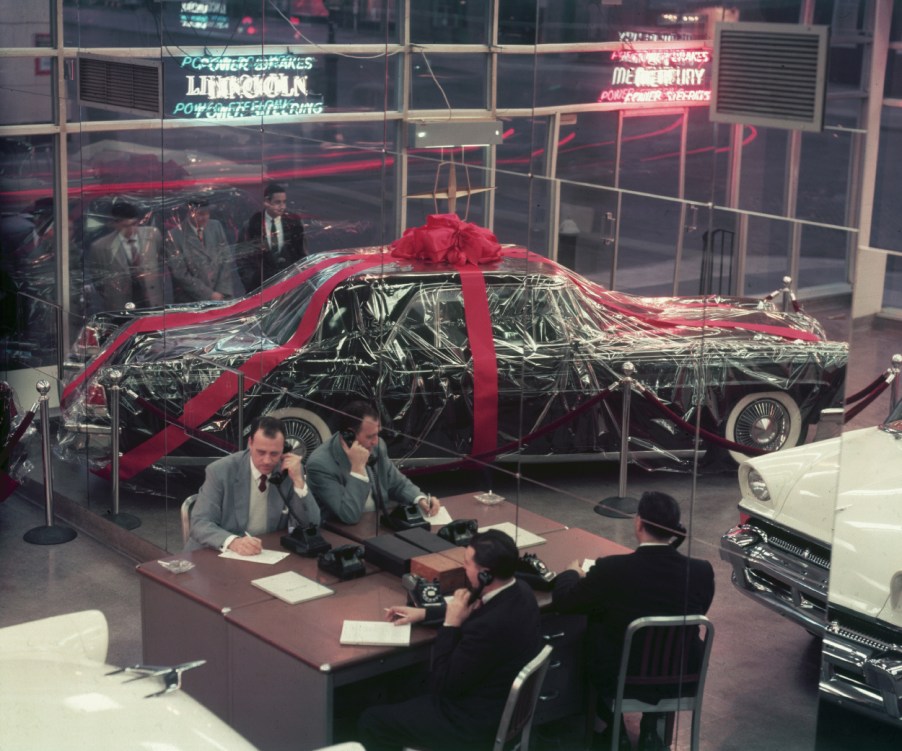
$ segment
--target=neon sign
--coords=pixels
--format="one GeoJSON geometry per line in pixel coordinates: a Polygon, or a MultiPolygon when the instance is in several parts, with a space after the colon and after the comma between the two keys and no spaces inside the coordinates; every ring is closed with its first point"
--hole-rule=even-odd
{"type": "Polygon", "coordinates": [[[209,119],[316,114],[323,113],[322,96],[310,93],[308,73],[314,69],[315,58],[290,54],[243,56],[187,56],[181,59],[178,67],[186,72],[184,97],[172,107],[171,115],[181,118],[209,119]]]}
{"type": "Polygon", "coordinates": [[[598,98],[598,102],[625,103],[701,103],[710,101],[709,67],[712,53],[710,49],[637,50],[623,49],[611,53],[611,61],[614,65],[611,75],[610,86],[602,91],[598,98]]]}

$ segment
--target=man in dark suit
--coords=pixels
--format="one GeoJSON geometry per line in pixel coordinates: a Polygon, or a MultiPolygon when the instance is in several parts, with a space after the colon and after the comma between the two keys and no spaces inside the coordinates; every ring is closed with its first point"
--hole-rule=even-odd
{"type": "Polygon", "coordinates": [[[186,220],[167,232],[165,245],[166,259],[173,279],[174,295],[176,303],[211,300],[224,300],[244,293],[236,288],[231,247],[222,224],[211,217],[208,199],[202,196],[189,200],[186,220]]]}
{"type": "Polygon", "coordinates": [[[248,221],[238,263],[239,274],[247,292],[257,289],[264,281],[283,269],[307,256],[303,225],[300,218],[287,214],[287,194],[284,187],[275,183],[268,183],[264,191],[264,211],[255,213],[248,221]]]}
{"type": "Polygon", "coordinates": [[[190,537],[186,549],[191,550],[205,546],[242,555],[256,555],[263,549],[258,535],[285,528],[290,524],[319,524],[320,513],[312,494],[306,485],[299,455],[285,452],[285,430],[279,418],[264,416],[255,419],[252,423],[246,449],[213,462],[206,468],[206,476],[191,514],[190,537]],[[281,470],[282,478],[270,476],[277,470],[281,470]]]}
{"type": "MultiPolygon", "coordinates": [[[[553,607],[560,612],[586,614],[589,618],[589,663],[590,677],[599,693],[598,714],[608,724],[612,716],[606,700],[611,701],[616,689],[624,636],[628,624],[640,617],[707,613],[714,596],[714,569],[708,561],[686,557],[678,552],[672,541],[678,545],[685,537],[686,531],[680,522],[680,509],[675,499],[661,492],[646,492],[641,496],[633,528],[640,546],[633,553],[599,558],[583,579],[578,561],[556,577],[553,592],[553,607]]],[[[640,731],[640,750],[659,749],[665,747],[655,728],[658,715],[643,715],[640,731]]],[[[596,740],[599,748],[606,748],[604,738],[596,740]]]]}
{"type": "Polygon", "coordinates": [[[328,440],[313,451],[307,463],[310,484],[327,518],[336,518],[345,524],[354,524],[359,521],[364,511],[378,510],[384,513],[392,503],[407,505],[418,504],[428,517],[437,513],[441,505],[438,499],[424,493],[397,469],[389,457],[386,445],[379,436],[381,426],[379,414],[375,407],[365,401],[354,401],[345,406],[340,413],[339,430],[328,440]]]}
{"type": "Polygon", "coordinates": [[[140,211],[134,204],[124,201],[118,201],[112,205],[113,231],[93,242],[89,249],[88,264],[93,285],[101,298],[101,310],[121,310],[129,301],[139,308],[160,306],[164,301],[164,286],[162,272],[162,237],[158,229],[152,226],[140,226],[140,211]]]}
{"type": "MultiPolygon", "coordinates": [[[[469,587],[456,591],[445,612],[434,643],[428,693],[397,704],[374,706],[364,711],[359,721],[360,739],[367,751],[387,751],[409,746],[440,751],[491,748],[514,677],[541,650],[540,616],[534,592],[525,584],[513,576],[519,555],[514,541],[498,529],[476,534],[465,551],[464,566],[469,587]]],[[[387,616],[398,624],[423,622],[426,616],[425,609],[399,606],[390,608],[387,616]]]]}

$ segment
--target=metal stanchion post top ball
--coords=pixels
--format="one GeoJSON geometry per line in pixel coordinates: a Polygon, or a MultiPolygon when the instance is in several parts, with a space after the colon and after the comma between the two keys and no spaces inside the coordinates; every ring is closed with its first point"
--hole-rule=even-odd
{"type": "Polygon", "coordinates": [[[594,511],[600,515],[615,518],[629,518],[637,514],[638,500],[627,495],[627,470],[629,459],[629,432],[631,388],[634,381],[631,376],[635,373],[635,366],[629,361],[624,363],[623,367],[624,377],[619,381],[623,392],[620,459],[619,495],[606,498],[594,507],[594,511]]]}
{"type": "Polygon", "coordinates": [[[41,379],[35,386],[39,394],[40,420],[42,439],[42,454],[45,497],[46,525],[33,528],[25,533],[24,540],[32,544],[47,545],[58,544],[70,541],[76,537],[77,533],[71,528],[54,524],[52,470],[52,455],[50,445],[50,433],[48,396],[50,389],[50,382],[41,379]]]}

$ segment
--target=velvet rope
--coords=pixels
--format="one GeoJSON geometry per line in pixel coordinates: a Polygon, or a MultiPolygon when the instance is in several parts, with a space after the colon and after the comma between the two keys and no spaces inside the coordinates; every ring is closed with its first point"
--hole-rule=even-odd
{"type": "MultiPolygon", "coordinates": [[[[742,445],[726,439],[698,426],[699,436],[716,445],[751,456],[757,456],[770,453],[766,450],[742,445]]],[[[652,392],[643,386],[639,385],[639,392],[644,396],[671,420],[684,430],[692,434],[696,433],[696,427],[686,421],[671,410],[652,392]]]]}
{"type": "Polygon", "coordinates": [[[864,388],[852,395],[845,397],[844,402],[847,405],[854,403],[867,396],[876,388],[878,387],[881,382],[888,384],[886,372],[876,378],[864,388]]]}
{"type": "Polygon", "coordinates": [[[30,411],[26,412],[21,422],[8,441],[5,447],[0,452],[0,467],[5,466],[11,453],[20,441],[25,432],[31,423],[35,415],[35,406],[30,411]]]}
{"type": "Polygon", "coordinates": [[[885,380],[875,388],[857,404],[846,412],[843,419],[844,424],[847,423],[859,414],[875,400],[889,385],[890,380],[885,380]]]}

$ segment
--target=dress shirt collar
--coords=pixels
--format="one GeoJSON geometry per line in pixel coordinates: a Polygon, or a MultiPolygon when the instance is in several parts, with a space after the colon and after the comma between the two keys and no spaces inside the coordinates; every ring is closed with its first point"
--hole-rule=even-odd
{"type": "Polygon", "coordinates": [[[253,462],[249,454],[248,459],[250,466],[252,480],[255,486],[259,485],[259,481],[262,474],[256,467],[253,462]]]}
{"type": "Polygon", "coordinates": [[[493,590],[487,594],[485,594],[481,597],[483,604],[485,604],[502,592],[512,586],[516,583],[516,578],[512,577],[510,581],[497,589],[493,590]]]}

